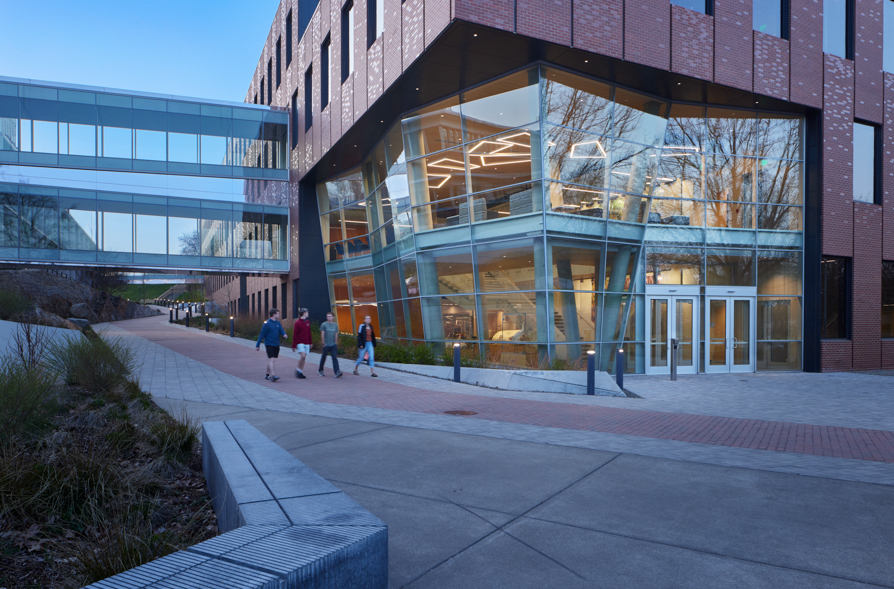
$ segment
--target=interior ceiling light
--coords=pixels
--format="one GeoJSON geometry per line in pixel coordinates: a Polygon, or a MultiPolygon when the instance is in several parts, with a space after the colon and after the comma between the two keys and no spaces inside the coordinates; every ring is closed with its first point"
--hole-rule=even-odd
{"type": "MultiPolygon", "coordinates": [[[[464,162],[445,157],[435,162],[428,164],[428,167],[433,167],[461,171],[465,170],[464,162]]],[[[476,169],[481,166],[470,163],[470,169],[476,169]]]]}
{"type": "Polygon", "coordinates": [[[604,159],[607,155],[606,151],[599,140],[592,141],[572,144],[569,156],[570,158],[579,159],[604,159]],[[577,147],[585,145],[592,145],[596,145],[601,155],[575,155],[575,151],[577,147]]]}
{"type": "Polygon", "coordinates": [[[452,176],[450,173],[445,175],[441,174],[428,174],[428,178],[444,178],[439,184],[432,186],[431,180],[429,180],[430,188],[438,189],[442,187],[449,181],[452,176]]]}

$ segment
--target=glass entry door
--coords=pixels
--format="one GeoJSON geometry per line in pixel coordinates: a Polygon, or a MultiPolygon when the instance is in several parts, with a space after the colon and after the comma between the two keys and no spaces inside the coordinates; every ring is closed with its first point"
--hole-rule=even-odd
{"type": "Polygon", "coordinates": [[[707,299],[705,334],[706,357],[705,362],[705,373],[754,372],[754,299],[738,297],[709,297],[707,299]]]}
{"type": "Polygon", "coordinates": [[[697,373],[696,335],[698,331],[698,296],[660,296],[656,295],[647,297],[648,319],[646,326],[647,331],[646,335],[648,348],[646,374],[670,374],[671,339],[676,337],[679,341],[678,374],[693,374],[697,373]]]}

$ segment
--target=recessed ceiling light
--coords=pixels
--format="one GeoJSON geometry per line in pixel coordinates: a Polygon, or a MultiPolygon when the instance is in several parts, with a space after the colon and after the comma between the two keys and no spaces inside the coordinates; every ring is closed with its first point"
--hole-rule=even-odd
{"type": "Polygon", "coordinates": [[[584,60],[584,63],[588,63],[588,60],[584,60]]]}
{"type": "Polygon", "coordinates": [[[475,37],[479,36],[477,34],[477,33],[472,35],[475,37]]]}

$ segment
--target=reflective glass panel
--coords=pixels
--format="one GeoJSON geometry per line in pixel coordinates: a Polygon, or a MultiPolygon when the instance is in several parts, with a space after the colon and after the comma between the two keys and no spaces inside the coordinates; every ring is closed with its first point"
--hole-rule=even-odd
{"type": "Polygon", "coordinates": [[[663,144],[667,125],[668,105],[651,97],[635,93],[624,89],[616,88],[615,93],[615,102],[613,122],[613,137],[636,143],[653,146],[663,144]]]}
{"type": "Polygon", "coordinates": [[[473,211],[472,222],[476,222],[484,220],[492,220],[523,215],[540,211],[541,197],[539,183],[518,185],[500,189],[490,192],[480,193],[469,197],[473,211]]]}
{"type": "Polygon", "coordinates": [[[543,244],[542,239],[522,240],[476,246],[479,287],[479,292],[505,292],[545,288],[544,271],[543,244]]]}
{"type": "Polygon", "coordinates": [[[33,120],[33,151],[37,153],[58,153],[58,125],[56,122],[33,120]]]}
{"type": "Polygon", "coordinates": [[[757,116],[755,112],[715,108],[707,108],[707,151],[720,154],[739,155],[754,155],[757,147],[757,116]]]}
{"type": "Polygon", "coordinates": [[[759,295],[802,295],[802,278],[801,253],[789,251],[758,251],[757,263],[758,267],[758,277],[757,286],[759,295]]]}
{"type": "Polygon", "coordinates": [[[612,146],[609,138],[572,129],[549,126],[545,142],[547,151],[546,164],[546,175],[550,178],[574,184],[597,187],[607,186],[608,179],[606,175],[610,164],[609,152],[612,146]]]}
{"type": "Polygon", "coordinates": [[[704,201],[674,199],[664,199],[652,198],[648,221],[651,224],[656,224],[687,227],[691,226],[700,227],[705,225],[705,205],[704,201]]]}
{"type": "Polygon", "coordinates": [[[20,247],[42,249],[58,249],[58,205],[56,197],[22,194],[20,198],[21,214],[19,232],[21,243],[20,247]]]}
{"type": "Polygon", "coordinates": [[[802,218],[803,207],[774,206],[764,205],[758,205],[758,228],[764,230],[799,231],[803,231],[802,218]]]}
{"type": "Polygon", "coordinates": [[[757,340],[794,340],[801,339],[801,305],[800,298],[790,297],[758,297],[757,302],[757,340]]]}
{"type": "Polygon", "coordinates": [[[369,273],[365,274],[351,274],[350,281],[353,304],[372,303],[376,302],[376,295],[373,274],[369,273]]]}
{"type": "MultiPolygon", "coordinates": [[[[10,192],[0,192],[0,247],[11,248],[18,247],[19,239],[19,214],[18,195],[10,192]]],[[[95,222],[94,224],[94,233],[95,231],[95,222]]]]}
{"type": "Polygon", "coordinates": [[[198,163],[198,136],[193,134],[173,133],[168,133],[168,159],[173,162],[194,163],[198,163]]]}
{"type": "MultiPolygon", "coordinates": [[[[62,249],[69,250],[95,251],[97,247],[97,224],[96,201],[86,199],[60,198],[60,245],[62,249]]],[[[0,239],[0,245],[2,245],[2,239],[0,239]]]]}
{"type": "Polygon", "coordinates": [[[431,252],[421,252],[416,255],[419,260],[419,276],[423,295],[428,295],[470,293],[475,293],[473,273],[472,254],[470,247],[439,250],[431,252]]]}
{"type": "Polygon", "coordinates": [[[706,279],[705,284],[709,286],[755,286],[755,279],[754,264],[755,254],[753,250],[713,249],[708,249],[706,257],[706,279]]]}
{"type": "Polygon", "coordinates": [[[455,147],[462,144],[462,124],[459,110],[458,97],[454,97],[425,109],[425,112],[404,119],[402,123],[403,143],[408,157],[413,158],[455,147]]]}
{"type": "MultiPolygon", "coordinates": [[[[471,182],[470,192],[478,192],[495,189],[503,186],[525,182],[532,179],[532,145],[538,145],[538,140],[532,141],[532,133],[528,130],[515,130],[506,134],[476,141],[467,146],[468,165],[471,182]]],[[[539,161],[539,153],[534,154],[539,161]]],[[[435,165],[429,164],[430,169],[435,165]]]]}
{"type": "Polygon", "coordinates": [[[476,317],[476,304],[474,296],[454,296],[428,297],[422,299],[423,312],[429,320],[426,324],[428,328],[427,338],[437,340],[473,340],[478,338],[478,331],[476,317]]]}
{"type": "Polygon", "coordinates": [[[847,36],[846,30],[848,21],[847,14],[848,0],[823,0],[822,4],[823,22],[823,52],[835,55],[842,58],[848,59],[847,36]]]}
{"type": "MultiPolygon", "coordinates": [[[[424,231],[469,223],[469,211],[467,197],[456,199],[446,199],[427,206],[417,207],[413,209],[414,220],[418,231],[424,231]]],[[[476,220],[482,220],[486,213],[475,210],[476,220]]]]}
{"type": "Polygon", "coordinates": [[[557,289],[566,290],[591,291],[601,290],[602,280],[601,270],[604,244],[584,241],[560,240],[551,238],[549,241],[551,253],[552,273],[552,287],[557,289]]]}
{"type": "Polygon", "coordinates": [[[606,255],[605,286],[605,290],[609,292],[627,292],[631,290],[633,274],[637,263],[640,250],[639,245],[631,245],[608,243],[606,255]]]}
{"type": "Polygon", "coordinates": [[[539,119],[539,87],[538,72],[536,68],[507,76],[498,80],[470,90],[461,95],[461,107],[465,142],[470,142],[534,122],[539,119]]]}
{"type": "Polygon", "coordinates": [[[369,225],[367,219],[367,210],[364,203],[358,203],[342,209],[341,213],[343,217],[345,236],[345,240],[351,240],[363,236],[369,233],[369,225]]]}
{"type": "MultiPolygon", "coordinates": [[[[481,307],[482,319],[481,323],[482,339],[492,341],[518,342],[533,341],[539,341],[538,334],[546,329],[538,330],[538,315],[545,312],[545,293],[521,292],[510,293],[485,295],[479,295],[481,307]]],[[[542,339],[546,339],[544,332],[542,339]]]]}
{"type": "Polygon", "coordinates": [[[682,248],[659,248],[649,247],[646,251],[646,283],[658,285],[701,285],[701,280],[703,260],[703,250],[682,248]]]}
{"type": "Polygon", "coordinates": [[[652,193],[657,196],[692,199],[704,199],[703,166],[703,156],[688,151],[665,148],[660,159],[660,170],[652,193]]]}
{"type": "Polygon", "coordinates": [[[612,144],[612,163],[610,179],[610,187],[615,190],[632,194],[650,195],[652,191],[652,186],[656,178],[659,160],[660,150],[616,140],[612,144]]]}
{"type": "Polygon", "coordinates": [[[608,200],[608,190],[578,186],[566,185],[554,182],[549,184],[549,198],[551,210],[556,213],[586,216],[600,219],[605,218],[606,212],[605,205],[608,200]]]}
{"type": "Polygon", "coordinates": [[[129,159],[133,157],[132,146],[132,130],[123,128],[111,127],[102,127],[102,156],[105,157],[129,159]]]}
{"type": "Polygon", "coordinates": [[[706,133],[705,107],[677,104],[673,104],[670,108],[670,115],[664,145],[665,149],[684,152],[696,152],[704,150],[706,133]]]}
{"type": "Polygon", "coordinates": [[[600,294],[592,293],[562,291],[564,292],[552,292],[551,300],[552,310],[551,317],[553,328],[552,341],[562,343],[599,341],[598,315],[600,294]]]}
{"type": "Polygon", "coordinates": [[[612,102],[611,98],[612,90],[611,86],[558,70],[542,67],[543,83],[542,95],[544,119],[550,123],[601,135],[611,134],[612,102]]]}
{"type": "MultiPolygon", "coordinates": [[[[168,253],[172,255],[196,256],[200,255],[199,230],[197,218],[184,218],[172,216],[168,218],[168,253]]],[[[244,256],[247,257],[263,257],[261,256],[244,256]]]]}
{"type": "MultiPolygon", "coordinates": [[[[409,184],[411,199],[414,204],[423,204],[466,194],[466,181],[464,153],[460,150],[450,150],[409,162],[408,167],[409,184]]],[[[469,166],[473,173],[481,164],[469,166]]]]}
{"type": "Polygon", "coordinates": [[[875,202],[875,172],[876,144],[875,137],[877,127],[855,122],[853,126],[853,200],[861,202],[871,203],[875,202]]]}
{"type": "Polygon", "coordinates": [[[757,344],[756,352],[757,354],[757,370],[762,371],[771,371],[775,370],[788,371],[801,371],[801,342],[762,342],[757,344]]]}
{"type": "Polygon", "coordinates": [[[802,171],[803,163],[797,162],[761,159],[757,163],[757,180],[758,202],[773,204],[802,204],[803,200],[801,187],[802,171]]]}
{"type": "MultiPolygon", "coordinates": [[[[135,215],[136,233],[136,252],[140,253],[157,254],[167,254],[167,218],[163,216],[147,215],[139,214],[135,215]]],[[[222,237],[227,240],[227,235],[222,237]]]]}
{"type": "Polygon", "coordinates": [[[753,29],[762,33],[778,37],[782,37],[782,17],[783,13],[782,8],[782,0],[754,0],[752,5],[753,23],[753,29]]]}
{"type": "Polygon", "coordinates": [[[801,117],[779,114],[761,113],[758,123],[758,154],[763,158],[799,160],[802,158],[803,128],[801,117]]]}
{"type": "Polygon", "coordinates": [[[754,229],[755,223],[755,209],[754,205],[734,202],[712,202],[710,201],[706,203],[707,218],[707,226],[719,228],[754,229]]]}
{"type": "Polygon", "coordinates": [[[750,158],[743,158],[717,154],[708,154],[706,158],[705,174],[706,182],[706,196],[708,200],[719,200],[749,202],[753,202],[755,194],[754,179],[756,159],[750,158]]]}

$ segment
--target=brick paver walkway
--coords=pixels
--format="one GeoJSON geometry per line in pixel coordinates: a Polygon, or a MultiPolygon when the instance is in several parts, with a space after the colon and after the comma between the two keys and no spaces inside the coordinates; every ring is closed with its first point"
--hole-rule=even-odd
{"type": "MultiPolygon", "coordinates": [[[[230,375],[251,381],[313,402],[439,415],[452,410],[471,411],[476,415],[462,418],[634,436],[691,443],[887,463],[894,463],[894,431],[830,426],[596,406],[548,400],[533,400],[457,393],[417,388],[365,377],[361,380],[349,374],[354,362],[342,362],[346,377],[337,381],[327,368],[328,378],[320,378],[311,364],[307,366],[308,379],[300,381],[288,377],[274,384],[262,380],[263,356],[237,343],[169,326],[162,317],[115,324],[122,328],[180,354],[230,375]]],[[[293,370],[291,361],[280,361],[281,373],[288,374],[293,370]]]]}

